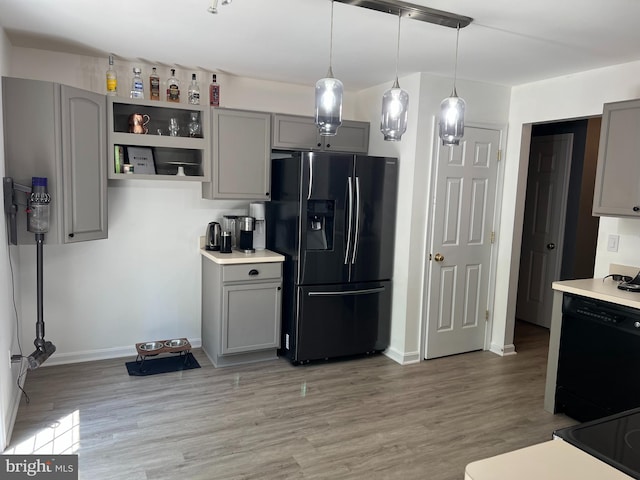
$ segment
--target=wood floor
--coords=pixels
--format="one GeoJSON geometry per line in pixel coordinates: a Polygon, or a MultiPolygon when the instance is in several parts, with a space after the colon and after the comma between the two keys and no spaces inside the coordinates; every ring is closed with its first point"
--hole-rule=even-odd
{"type": "Polygon", "coordinates": [[[8,453],[78,453],[80,478],[93,480],[232,479],[393,479],[462,480],[466,463],[551,439],[552,430],[577,423],[562,415],[551,415],[543,410],[548,330],[520,322],[516,329],[517,356],[500,357],[488,352],[476,352],[402,366],[383,356],[293,368],[285,359],[239,367],[213,368],[201,351],[193,352],[203,368],[146,377],[128,377],[123,359],[41,368],[29,374],[25,387],[31,403],[21,403],[8,453]]]}

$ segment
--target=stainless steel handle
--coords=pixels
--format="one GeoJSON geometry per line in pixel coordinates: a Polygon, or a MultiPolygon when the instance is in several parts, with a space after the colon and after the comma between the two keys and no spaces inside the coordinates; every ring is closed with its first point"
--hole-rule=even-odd
{"type": "Polygon", "coordinates": [[[350,263],[355,264],[356,260],[360,234],[359,224],[360,210],[360,198],[359,177],[355,176],[356,194],[356,213],[354,243],[352,262],[350,263]]]}
{"type": "Polygon", "coordinates": [[[309,183],[307,196],[307,200],[311,199],[312,194],[313,180],[313,153],[309,153],[309,183]]]}
{"type": "Polygon", "coordinates": [[[315,292],[308,292],[308,296],[312,297],[315,296],[335,296],[358,295],[362,295],[378,293],[385,291],[385,287],[378,287],[369,289],[346,291],[326,292],[321,291],[315,292]]]}
{"type": "Polygon", "coordinates": [[[348,200],[347,231],[347,240],[345,252],[344,264],[347,265],[349,262],[349,254],[351,247],[352,222],[353,212],[353,194],[352,177],[348,177],[347,181],[349,198],[348,200]]]}

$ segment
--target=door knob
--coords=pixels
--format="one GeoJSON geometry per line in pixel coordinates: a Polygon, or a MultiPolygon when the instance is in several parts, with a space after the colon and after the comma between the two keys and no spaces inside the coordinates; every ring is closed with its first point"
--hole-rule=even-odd
{"type": "Polygon", "coordinates": [[[555,249],[556,245],[553,243],[548,243],[546,246],[546,247],[548,250],[552,250],[555,249]]]}
{"type": "Polygon", "coordinates": [[[436,253],[434,257],[434,260],[437,262],[442,262],[444,260],[444,256],[440,253],[436,253]]]}

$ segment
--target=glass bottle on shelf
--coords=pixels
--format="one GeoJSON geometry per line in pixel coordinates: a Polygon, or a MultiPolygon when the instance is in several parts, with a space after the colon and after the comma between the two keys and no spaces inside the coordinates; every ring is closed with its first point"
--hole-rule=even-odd
{"type": "Polygon", "coordinates": [[[191,137],[201,137],[201,125],[199,121],[199,112],[190,112],[190,121],[188,125],[189,135],[191,137]]]}
{"type": "Polygon", "coordinates": [[[216,74],[212,74],[212,82],[209,87],[210,106],[218,107],[220,98],[220,85],[216,83],[216,78],[217,80],[216,74]]]}
{"type": "Polygon", "coordinates": [[[174,102],[179,103],[180,101],[180,83],[175,74],[175,69],[171,69],[171,77],[167,81],[167,96],[166,100],[170,102],[174,102]]]}
{"type": "Polygon", "coordinates": [[[144,99],[144,88],[143,81],[141,75],[141,69],[137,67],[134,67],[133,70],[134,75],[132,79],[130,98],[135,98],[144,99]]]}
{"type": "Polygon", "coordinates": [[[117,95],[117,75],[113,67],[114,63],[112,54],[109,57],[109,67],[106,73],[106,87],[107,95],[112,96],[117,95]]]}
{"type": "Polygon", "coordinates": [[[196,79],[196,75],[197,74],[193,73],[191,83],[188,90],[188,103],[194,105],[200,105],[200,91],[199,86],[196,79]]]}
{"type": "Polygon", "coordinates": [[[149,78],[150,84],[150,100],[160,100],[160,79],[156,69],[156,67],[152,67],[152,72],[149,78]]]}

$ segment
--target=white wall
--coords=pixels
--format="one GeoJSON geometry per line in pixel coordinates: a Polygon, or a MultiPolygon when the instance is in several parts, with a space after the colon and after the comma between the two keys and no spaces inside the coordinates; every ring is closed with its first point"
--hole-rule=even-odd
{"type": "MultiPolygon", "coordinates": [[[[451,94],[452,80],[423,73],[411,75],[401,79],[400,84],[410,95],[408,127],[400,142],[385,142],[378,131],[382,94],[390,85],[381,85],[358,93],[359,112],[370,119],[372,126],[369,154],[395,156],[400,159],[394,271],[394,286],[391,342],[388,355],[401,363],[409,363],[421,360],[423,326],[426,321],[425,275],[428,268],[428,225],[431,212],[430,189],[435,149],[439,140],[435,128],[435,116],[439,113],[440,102],[451,94]]],[[[509,106],[510,89],[506,87],[459,80],[457,84],[458,93],[467,101],[466,122],[506,128],[509,106]]]]}
{"type": "MultiPolygon", "coordinates": [[[[197,246],[208,222],[219,219],[226,213],[247,213],[248,201],[214,201],[201,199],[199,183],[133,180],[110,180],[108,190],[108,211],[109,239],[68,245],[51,245],[44,248],[44,316],[47,338],[56,345],[57,351],[43,366],[133,354],[135,342],[187,336],[196,347],[200,341],[200,309],[201,297],[200,258],[197,246]]],[[[102,93],[107,59],[12,47],[9,76],[48,80],[102,93]]],[[[255,80],[218,74],[221,91],[221,106],[305,115],[313,115],[314,85],[302,86],[255,80]]],[[[35,289],[35,246],[19,246],[19,287],[23,297],[21,322],[23,343],[31,346],[35,335],[36,306],[35,289]]],[[[116,64],[120,96],[126,96],[132,64],[116,64]]],[[[355,119],[355,96],[345,92],[344,118],[355,119]]],[[[197,72],[204,98],[208,99],[208,72],[197,72]]],[[[152,65],[137,64],[146,77],[151,70],[152,65]]],[[[178,71],[185,86],[191,73],[178,71]]]]}
{"type": "MultiPolygon", "coordinates": [[[[513,341],[518,271],[521,242],[528,154],[528,145],[522,143],[522,132],[526,125],[538,122],[586,117],[602,114],[603,104],[608,102],[640,98],[640,61],[626,64],[594,70],[515,87],[512,91],[509,119],[510,130],[505,159],[505,184],[502,215],[502,237],[500,241],[497,291],[506,293],[496,298],[496,315],[501,318],[502,328],[494,329],[493,343],[497,345],[510,345],[513,341]]],[[[640,267],[640,252],[638,240],[640,233],[640,221],[634,219],[624,220],[601,217],[600,222],[594,277],[607,275],[610,262],[640,267]],[[606,238],[607,234],[620,234],[620,244],[618,253],[606,252],[606,238]]]]}
{"type": "MultiPolygon", "coordinates": [[[[4,450],[8,441],[17,410],[19,398],[19,392],[16,381],[20,372],[20,363],[11,364],[9,360],[9,353],[18,355],[15,314],[13,310],[10,259],[11,254],[13,258],[13,267],[18,268],[17,262],[16,247],[8,247],[4,217],[3,213],[2,229],[0,227],[0,453],[4,450]]],[[[3,31],[0,29],[0,76],[8,72],[9,56],[9,43],[3,31]]],[[[4,146],[3,138],[0,134],[0,178],[5,175],[4,146]]],[[[2,99],[0,94],[0,131],[2,131],[2,99]]]]}

